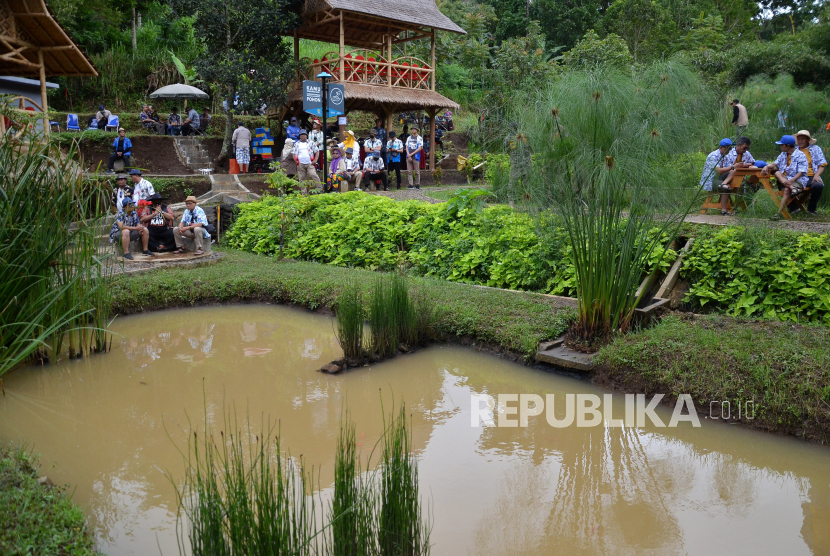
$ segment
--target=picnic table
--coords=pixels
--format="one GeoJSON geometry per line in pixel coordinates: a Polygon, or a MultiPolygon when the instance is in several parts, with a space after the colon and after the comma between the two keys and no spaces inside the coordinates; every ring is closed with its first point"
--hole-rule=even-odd
{"type": "MultiPolygon", "coordinates": [[[[756,176],[767,192],[774,203],[776,208],[780,206],[781,200],[783,196],[783,191],[778,191],[772,187],[770,181],[771,175],[765,176],[761,175],[761,168],[751,166],[746,168],[736,168],[732,182],[739,184],[736,188],[733,184],[733,187],[730,195],[736,193],[743,185],[743,178],[746,176],[756,176]]],[[[707,197],[701,207],[700,214],[705,214],[708,209],[716,209],[720,210],[720,193],[714,192],[707,197]]],[[[736,202],[742,209],[746,210],[747,206],[743,196],[741,194],[736,202]]],[[[803,193],[793,200],[800,208],[801,204],[800,196],[809,191],[808,187],[803,193]]],[[[791,216],[786,208],[781,212],[785,219],[791,219],[791,216]]],[[[731,196],[727,203],[727,210],[732,211],[733,206],[731,196]]]]}

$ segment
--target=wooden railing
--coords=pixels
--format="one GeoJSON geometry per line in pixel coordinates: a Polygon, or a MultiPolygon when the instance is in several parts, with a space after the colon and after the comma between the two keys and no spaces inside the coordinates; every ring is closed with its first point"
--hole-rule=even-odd
{"type": "Polygon", "coordinates": [[[357,50],[345,55],[341,64],[340,55],[335,52],[329,52],[321,60],[304,58],[305,65],[310,68],[307,74],[301,75],[305,79],[314,79],[321,71],[325,71],[334,77],[330,81],[357,83],[413,89],[432,90],[434,68],[418,58],[407,56],[389,60],[382,58],[375,52],[367,50],[357,50]]]}
{"type": "MultiPolygon", "coordinates": [[[[42,113],[42,107],[39,103],[27,97],[19,96],[7,97],[6,99],[12,111],[6,115],[0,114],[0,138],[4,137],[8,129],[13,129],[11,139],[16,140],[21,136],[26,128],[33,129],[35,125],[27,122],[28,118],[37,114],[42,113]],[[27,117],[18,119],[13,116],[17,112],[27,117]],[[33,106],[26,107],[27,103],[33,106]]],[[[48,118],[43,117],[44,124],[48,126],[48,118]]]]}

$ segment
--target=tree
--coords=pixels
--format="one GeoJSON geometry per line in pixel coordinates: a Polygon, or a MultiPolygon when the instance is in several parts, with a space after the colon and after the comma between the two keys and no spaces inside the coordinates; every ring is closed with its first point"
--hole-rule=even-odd
{"type": "Polygon", "coordinates": [[[633,59],[624,40],[616,34],[610,34],[602,40],[592,28],[585,35],[572,49],[563,55],[563,64],[571,68],[588,68],[596,66],[607,66],[619,69],[624,69],[631,66],[633,59]]]}
{"type": "Polygon", "coordinates": [[[601,17],[601,4],[596,0],[540,0],[531,4],[531,18],[539,21],[549,44],[569,48],[573,47],[588,30],[594,27],[601,17]]]}
{"type": "Polygon", "coordinates": [[[298,0],[171,0],[176,13],[194,16],[194,31],[204,45],[204,52],[196,61],[197,72],[208,82],[217,83],[226,95],[227,111],[224,143],[217,162],[221,164],[228,158],[234,126],[232,114],[237,93],[241,99],[237,109],[248,109],[265,105],[275,105],[284,102],[288,86],[295,74],[296,69],[291,61],[291,48],[280,38],[296,26],[301,5],[298,0]]]}
{"type": "Polygon", "coordinates": [[[605,31],[618,34],[625,40],[635,61],[640,61],[652,57],[658,57],[666,51],[671,39],[674,35],[674,24],[667,9],[654,0],[615,0],[607,10],[603,25],[605,31]]]}

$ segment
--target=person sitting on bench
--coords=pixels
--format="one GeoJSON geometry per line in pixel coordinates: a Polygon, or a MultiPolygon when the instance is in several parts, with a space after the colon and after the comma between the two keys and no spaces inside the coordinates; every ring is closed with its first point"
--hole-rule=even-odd
{"type": "Polygon", "coordinates": [[[200,117],[198,113],[192,106],[187,113],[187,119],[183,121],[181,132],[183,136],[195,135],[195,130],[198,130],[200,127],[200,117]]]}
{"type": "Polygon", "coordinates": [[[166,205],[162,204],[162,200],[167,200],[156,192],[147,199],[153,206],[145,207],[139,218],[141,223],[146,226],[149,232],[149,241],[150,249],[157,252],[172,251],[175,249],[176,243],[172,227],[172,224],[175,217],[171,209],[166,205]]]}
{"type": "Polygon", "coordinates": [[[166,128],[166,134],[172,136],[179,136],[181,133],[182,120],[180,115],[178,114],[178,110],[174,107],[168,117],[166,128]]]}
{"type": "Polygon", "coordinates": [[[784,135],[776,144],[780,145],[781,153],[773,164],[769,164],[762,170],[761,175],[766,176],[773,172],[779,184],[784,190],[783,197],[778,211],[771,219],[780,220],[782,211],[787,207],[791,200],[802,192],[806,186],[808,165],[806,156],[796,148],[796,139],[791,135],[784,135]]]}
{"type": "Polygon", "coordinates": [[[205,241],[210,242],[210,234],[207,229],[208,221],[205,213],[202,208],[197,206],[197,200],[195,196],[188,196],[185,201],[186,209],[183,214],[180,223],[178,227],[174,229],[174,235],[177,248],[176,254],[188,253],[182,238],[193,239],[196,247],[195,255],[200,255],[204,254],[203,245],[205,241]]]}
{"type": "Polygon", "coordinates": [[[125,168],[129,167],[131,154],[131,143],[130,139],[126,137],[126,133],[124,128],[119,128],[118,135],[115,139],[112,145],[113,151],[109,158],[107,175],[114,173],[114,164],[119,158],[123,160],[125,168]]]}
{"type": "MultiPolygon", "coordinates": [[[[822,176],[827,163],[823,150],[816,144],[816,140],[812,138],[809,131],[805,130],[797,131],[796,138],[798,149],[807,157],[807,180],[806,187],[810,188],[810,196],[807,213],[811,215],[817,215],[817,206],[823,192],[824,186],[822,176]]],[[[790,214],[798,213],[801,209],[796,202],[791,202],[788,208],[790,214]]]]}
{"type": "Polygon", "coordinates": [[[116,217],[111,229],[109,241],[113,244],[120,238],[123,251],[123,257],[128,260],[133,259],[129,249],[131,241],[142,240],[143,254],[147,256],[153,256],[153,253],[148,250],[149,233],[147,229],[140,224],[139,217],[136,211],[136,203],[130,198],[124,198],[122,202],[122,211],[116,217]]]}
{"type": "MultiPolygon", "coordinates": [[[[711,192],[715,190],[723,191],[723,187],[722,183],[724,179],[722,176],[726,174],[727,178],[731,178],[731,172],[735,169],[734,166],[725,164],[725,160],[733,145],[730,138],[725,138],[720,141],[718,149],[714,150],[707,156],[702,173],[700,185],[705,191],[711,192]]],[[[731,189],[727,183],[725,191],[721,196],[721,215],[735,215],[727,210],[729,193],[731,189]]]]}
{"type": "Polygon", "coordinates": [[[379,151],[375,151],[370,154],[368,154],[364,162],[363,173],[363,180],[368,184],[365,190],[373,190],[377,189],[374,183],[378,180],[382,181],[384,191],[388,191],[388,186],[387,173],[385,169],[384,164],[379,151]]]}
{"type": "Polygon", "coordinates": [[[95,119],[97,123],[97,129],[105,132],[110,116],[112,115],[109,110],[105,109],[104,105],[99,105],[99,110],[95,115],[95,119]]]}
{"type": "Polygon", "coordinates": [[[352,182],[354,185],[354,190],[361,191],[361,185],[363,174],[360,167],[359,157],[354,155],[354,148],[346,148],[344,160],[346,180],[341,186],[341,192],[347,192],[350,190],[352,182]]]}
{"type": "MultiPolygon", "coordinates": [[[[747,137],[740,137],[732,150],[724,158],[723,167],[729,167],[733,166],[737,169],[748,168],[754,166],[755,160],[749,151],[751,140],[747,137]]],[[[721,185],[728,186],[732,189],[737,189],[741,184],[733,185],[734,171],[731,171],[723,180],[721,185]]],[[[759,180],[757,176],[749,176],[749,183],[758,183],[759,180]]]]}

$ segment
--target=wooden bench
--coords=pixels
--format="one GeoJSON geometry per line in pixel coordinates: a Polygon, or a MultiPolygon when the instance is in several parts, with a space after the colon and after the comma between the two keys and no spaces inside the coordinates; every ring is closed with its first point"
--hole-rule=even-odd
{"type": "MultiPolygon", "coordinates": [[[[757,176],[760,182],[766,190],[775,205],[776,209],[780,206],[783,196],[783,192],[775,189],[771,186],[770,177],[761,175],[761,169],[754,166],[746,168],[736,168],[732,182],[733,184],[737,181],[740,185],[733,188],[729,194],[730,198],[727,203],[727,210],[732,211],[731,195],[736,193],[742,185],[744,176],[757,176]]],[[[712,194],[707,196],[700,210],[700,214],[706,214],[706,210],[713,209],[720,210],[720,193],[712,192],[712,194]]],[[[799,207],[803,209],[802,204],[803,200],[801,198],[810,190],[807,188],[794,199],[799,207]]],[[[736,202],[745,211],[747,206],[743,196],[741,195],[736,202]]],[[[785,219],[791,219],[792,217],[786,208],[781,212],[785,219]]]]}

